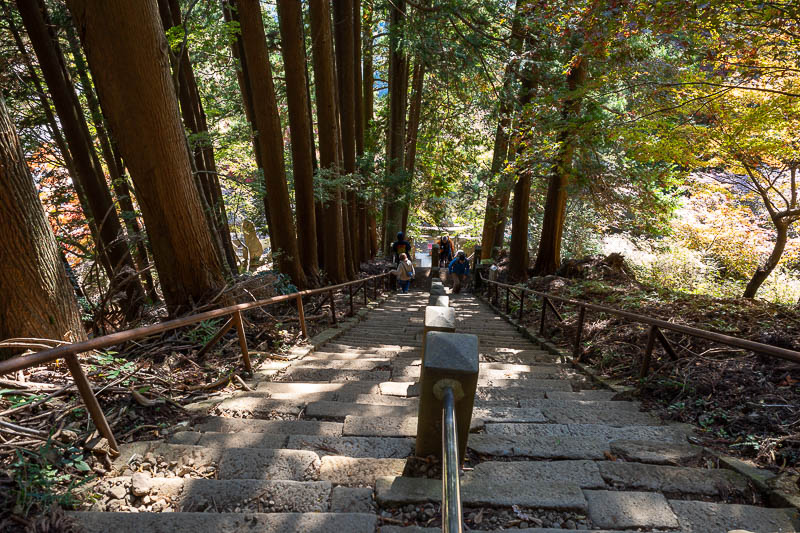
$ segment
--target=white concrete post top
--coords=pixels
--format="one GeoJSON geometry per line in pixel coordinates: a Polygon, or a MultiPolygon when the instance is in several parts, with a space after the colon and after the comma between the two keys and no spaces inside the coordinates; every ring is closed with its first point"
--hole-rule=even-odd
{"type": "Polygon", "coordinates": [[[430,295],[428,304],[430,306],[434,306],[449,307],[449,297],[445,295],[430,295]]]}

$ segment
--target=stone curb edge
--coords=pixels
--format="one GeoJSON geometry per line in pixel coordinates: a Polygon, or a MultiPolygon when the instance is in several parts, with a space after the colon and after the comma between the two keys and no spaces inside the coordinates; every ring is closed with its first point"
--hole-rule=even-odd
{"type": "MultiPolygon", "coordinates": [[[[774,485],[781,485],[782,476],[753,466],[743,461],[715,450],[704,447],[705,452],[717,458],[723,467],[735,471],[750,480],[754,486],[766,495],[770,504],[776,507],[793,507],[800,510],[800,495],[797,491],[781,490],[774,485]]],[[[586,375],[594,382],[609,390],[619,393],[628,392],[634,388],[624,387],[596,374],[591,368],[577,361],[568,351],[541,337],[526,327],[513,317],[503,311],[482,295],[473,293],[478,300],[487,305],[496,313],[516,328],[521,334],[547,351],[559,357],[563,363],[569,363],[586,375]]],[[[794,483],[784,483],[792,487],[794,483]]],[[[789,476],[790,482],[795,480],[789,476]]]]}

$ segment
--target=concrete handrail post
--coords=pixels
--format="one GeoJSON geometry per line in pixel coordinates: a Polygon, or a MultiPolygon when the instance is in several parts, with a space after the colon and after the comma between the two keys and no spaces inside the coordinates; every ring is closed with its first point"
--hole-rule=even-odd
{"type": "Polygon", "coordinates": [[[424,366],[427,334],[432,331],[455,333],[455,309],[451,307],[433,306],[427,306],[425,309],[425,314],[422,345],[422,363],[424,366]]]}
{"type": "Polygon", "coordinates": [[[459,463],[464,461],[478,379],[479,365],[478,338],[474,335],[431,331],[426,334],[426,353],[421,371],[417,437],[415,455],[419,457],[435,456],[440,457],[442,452],[442,414],[444,391],[448,387],[452,389],[456,400],[455,410],[458,430],[459,463]]]}
{"type": "Polygon", "coordinates": [[[446,295],[446,291],[441,283],[438,284],[434,283],[431,287],[429,292],[431,296],[442,296],[446,295]]]}
{"type": "Polygon", "coordinates": [[[428,306],[434,306],[449,307],[449,296],[445,295],[436,295],[430,294],[429,299],[428,306]]]}
{"type": "Polygon", "coordinates": [[[440,249],[438,244],[433,244],[431,250],[431,267],[439,268],[439,261],[440,249]]]}

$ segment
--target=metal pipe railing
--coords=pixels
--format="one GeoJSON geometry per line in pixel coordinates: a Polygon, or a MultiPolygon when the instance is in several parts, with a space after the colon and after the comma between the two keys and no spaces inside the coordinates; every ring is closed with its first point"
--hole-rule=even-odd
{"type": "Polygon", "coordinates": [[[605,306],[559,296],[523,287],[503,283],[480,276],[481,280],[487,284],[487,291],[491,296],[491,287],[494,287],[494,298],[497,303],[500,289],[506,289],[506,313],[510,311],[509,294],[521,302],[519,316],[521,320],[524,309],[524,300],[514,292],[533,294],[542,298],[540,334],[544,335],[548,306],[560,322],[563,318],[555,307],[553,301],[577,307],[579,311],[579,318],[573,350],[574,358],[581,360],[581,336],[587,310],[608,314],[650,326],[650,335],[654,341],[648,343],[640,373],[641,378],[648,374],[651,354],[656,339],[660,342],[671,357],[676,358],[674,349],[660,330],[665,330],[714,342],[731,347],[752,351],[761,354],[794,362],[800,364],[800,352],[788,349],[692,327],[605,306]]]}
{"type": "Polygon", "coordinates": [[[76,343],[67,343],[31,354],[13,357],[0,363],[0,376],[28,368],[53,362],[64,358],[90,416],[101,435],[107,439],[112,450],[117,451],[118,446],[112,431],[86,377],[77,358],[78,354],[105,348],[191,325],[215,318],[229,318],[218,332],[199,352],[204,353],[220,340],[229,329],[236,327],[245,368],[248,372],[252,371],[241,312],[243,311],[296,300],[301,330],[304,336],[308,335],[302,297],[327,293],[330,303],[332,323],[337,324],[334,293],[345,288],[349,289],[353,296],[363,289],[366,303],[367,283],[373,280],[375,297],[377,297],[379,281],[385,285],[390,273],[384,273],[362,279],[331,286],[302,291],[247,303],[233,305],[155,324],[118,332],[76,343]],[[352,292],[353,285],[360,285],[356,290],[352,292]]]}
{"type": "Polygon", "coordinates": [[[442,432],[442,463],[443,467],[442,474],[442,513],[443,533],[462,533],[462,514],[460,490],[457,425],[455,411],[455,397],[451,387],[445,387],[443,393],[442,432]]]}

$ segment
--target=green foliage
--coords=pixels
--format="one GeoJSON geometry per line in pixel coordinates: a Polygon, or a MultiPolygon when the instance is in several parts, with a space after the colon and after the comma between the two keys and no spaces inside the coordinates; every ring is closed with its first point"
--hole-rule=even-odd
{"type": "Polygon", "coordinates": [[[91,470],[81,450],[72,446],[66,447],[48,440],[37,452],[19,448],[9,469],[13,472],[15,505],[14,512],[26,517],[34,510],[44,510],[54,505],[69,508],[74,507],[77,501],[74,491],[89,482],[93,476],[87,475],[91,470]]]}
{"type": "Polygon", "coordinates": [[[217,332],[221,326],[221,320],[210,319],[210,320],[202,321],[187,333],[187,339],[194,344],[200,344],[205,345],[217,332]]]}

